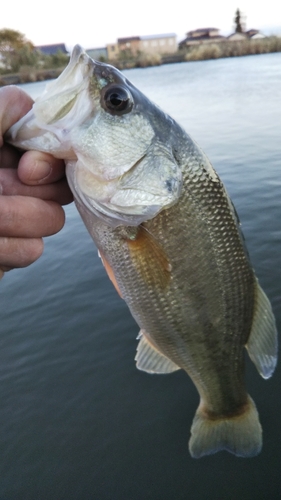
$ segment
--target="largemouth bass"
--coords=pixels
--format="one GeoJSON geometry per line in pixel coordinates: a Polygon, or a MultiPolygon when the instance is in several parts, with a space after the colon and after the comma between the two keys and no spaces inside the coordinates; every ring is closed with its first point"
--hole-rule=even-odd
{"type": "Polygon", "coordinates": [[[181,369],[187,372],[198,390],[200,401],[191,429],[189,447],[192,457],[198,457],[224,450],[244,457],[254,456],[261,451],[262,432],[255,404],[247,393],[244,376],[244,347],[264,379],[272,376],[277,360],[277,332],[270,303],[259,285],[249,261],[235,210],[221,181],[206,156],[178,124],[151,102],[114,67],[91,60],[80,47],[76,45],[68,66],[56,81],[47,85],[45,92],[35,103],[31,111],[11,128],[6,138],[12,144],[25,150],[32,149],[48,152],[66,161],[66,173],[78,209],[98,249],[106,269],[116,288],[127,304],[140,329],[136,358],[136,367],[149,373],[168,373],[181,369]]]}

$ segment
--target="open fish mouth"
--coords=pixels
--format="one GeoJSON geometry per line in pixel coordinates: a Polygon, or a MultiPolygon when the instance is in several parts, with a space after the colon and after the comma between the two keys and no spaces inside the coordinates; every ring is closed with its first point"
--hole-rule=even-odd
{"type": "Polygon", "coordinates": [[[113,226],[121,224],[137,225],[153,217],[163,209],[169,207],[179,199],[182,183],[182,174],[169,146],[163,146],[161,132],[157,135],[154,128],[152,115],[146,112],[147,99],[114,67],[92,60],[80,46],[76,44],[68,65],[58,79],[46,85],[44,92],[36,101],[29,113],[11,127],[6,136],[6,140],[19,148],[28,150],[33,149],[48,153],[65,160],[67,177],[75,198],[80,200],[88,209],[113,226]]]}
{"type": "Polygon", "coordinates": [[[54,81],[46,85],[44,92],[34,104],[32,109],[14,125],[10,129],[5,137],[7,141],[23,149],[33,149],[51,153],[58,157],[66,159],[74,159],[75,155],[67,140],[67,137],[70,130],[84,122],[93,111],[93,102],[89,96],[89,84],[91,75],[93,72],[94,62],[79,45],[75,45],[68,65],[58,78],[54,81]]]}

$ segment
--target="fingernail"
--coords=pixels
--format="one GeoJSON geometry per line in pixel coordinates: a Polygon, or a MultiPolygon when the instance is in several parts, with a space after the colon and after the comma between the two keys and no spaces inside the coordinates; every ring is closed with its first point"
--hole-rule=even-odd
{"type": "Polygon", "coordinates": [[[31,169],[30,176],[30,180],[40,182],[44,180],[51,174],[52,170],[52,168],[49,162],[41,160],[37,160],[34,164],[33,168],[31,169]]]}

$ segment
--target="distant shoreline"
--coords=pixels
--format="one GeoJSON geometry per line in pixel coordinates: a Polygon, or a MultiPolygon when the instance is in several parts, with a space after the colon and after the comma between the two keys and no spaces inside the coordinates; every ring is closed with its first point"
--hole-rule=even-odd
{"type": "MultiPolygon", "coordinates": [[[[135,57],[126,58],[108,62],[120,70],[136,68],[141,68],[181,62],[198,61],[252,55],[257,55],[269,53],[281,52],[281,37],[274,36],[262,39],[232,42],[210,43],[193,45],[183,50],[179,50],[177,53],[164,56],[154,55],[150,55],[142,53],[135,57]]],[[[48,69],[44,70],[25,66],[20,72],[11,74],[0,74],[0,86],[13,85],[43,81],[57,78],[65,68],[48,69]]]]}
{"type": "Polygon", "coordinates": [[[28,71],[26,67],[24,72],[12,73],[4,74],[0,74],[0,86],[12,85],[16,85],[26,83],[31,83],[53,79],[57,78],[62,72],[65,68],[60,68],[44,70],[40,69],[38,70],[35,68],[31,67],[28,71]]]}

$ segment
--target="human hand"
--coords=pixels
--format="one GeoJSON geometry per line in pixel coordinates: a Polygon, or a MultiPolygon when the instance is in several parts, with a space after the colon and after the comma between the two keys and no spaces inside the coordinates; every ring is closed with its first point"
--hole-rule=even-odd
{"type": "Polygon", "coordinates": [[[39,258],[43,251],[43,237],[51,235],[59,231],[64,226],[65,216],[61,205],[70,203],[73,199],[65,178],[65,166],[63,161],[56,159],[49,154],[33,151],[26,152],[22,155],[14,148],[7,144],[3,140],[4,133],[19,119],[29,111],[33,103],[32,99],[20,89],[16,87],[10,86],[0,89],[0,241],[0,280],[4,271],[19,267],[24,267],[32,263],[39,258]]]}

